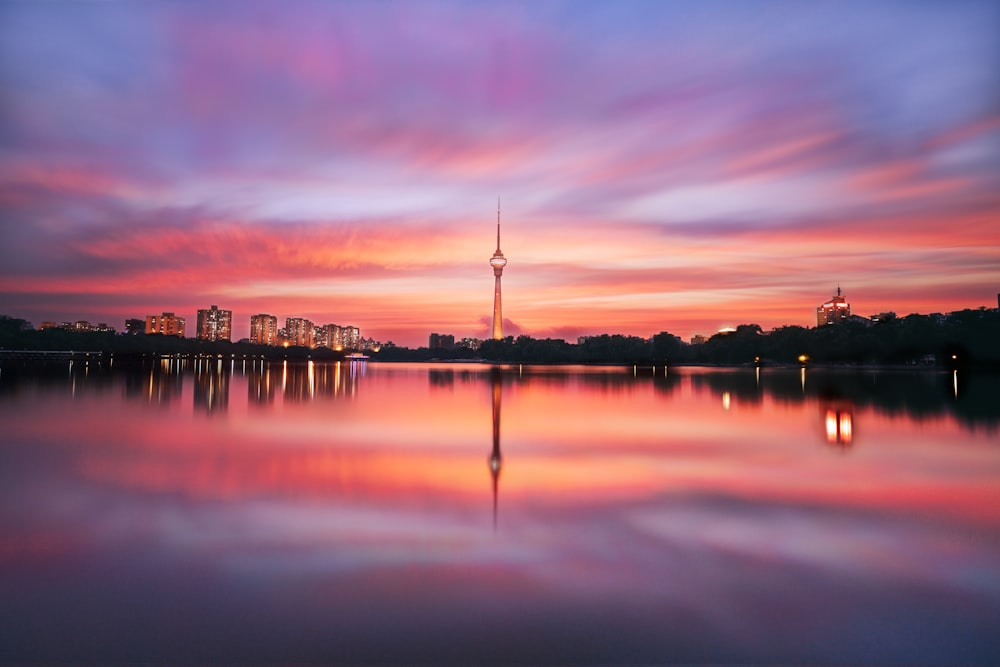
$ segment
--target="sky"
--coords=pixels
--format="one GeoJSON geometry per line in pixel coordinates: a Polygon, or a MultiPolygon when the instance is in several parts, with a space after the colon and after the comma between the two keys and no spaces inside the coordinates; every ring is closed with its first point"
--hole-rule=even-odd
{"type": "Polygon", "coordinates": [[[944,312],[995,305],[1000,282],[1000,8],[997,2],[458,2],[56,1],[0,0],[0,312],[34,322],[85,319],[124,328],[124,319],[169,311],[185,317],[192,336],[196,311],[214,304],[233,311],[233,338],[247,337],[251,313],[360,327],[362,335],[404,346],[426,345],[429,332],[485,338],[489,335],[498,196],[501,205],[505,334],[568,338],[604,332],[648,336],[664,330],[686,338],[745,323],[814,326],[816,308],[841,286],[855,314],[944,312]]]}

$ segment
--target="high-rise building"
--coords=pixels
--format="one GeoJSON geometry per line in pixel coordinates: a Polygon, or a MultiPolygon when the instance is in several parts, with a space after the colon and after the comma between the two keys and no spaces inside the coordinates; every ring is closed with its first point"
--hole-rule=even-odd
{"type": "Polygon", "coordinates": [[[492,332],[491,334],[493,339],[499,340],[503,338],[502,323],[501,286],[501,277],[503,269],[506,265],[507,261],[500,249],[500,204],[498,197],[497,218],[497,246],[493,255],[490,260],[490,264],[493,269],[495,277],[494,304],[493,311],[492,332]]]}
{"type": "Polygon", "coordinates": [[[315,332],[315,345],[336,350],[343,350],[343,328],[338,325],[330,323],[322,327],[318,327],[315,332]]]}
{"type": "Polygon", "coordinates": [[[210,309],[198,309],[197,314],[197,326],[196,337],[200,340],[214,341],[223,340],[229,341],[231,337],[231,328],[232,310],[220,310],[216,305],[212,305],[210,309]]]}
{"type": "Polygon", "coordinates": [[[278,322],[277,317],[267,314],[251,315],[250,322],[250,342],[256,344],[269,345],[273,346],[278,345],[278,322]]]}
{"type": "Polygon", "coordinates": [[[327,325],[317,326],[314,329],[314,345],[317,347],[332,348],[331,342],[333,338],[333,332],[335,331],[336,325],[328,324],[327,325]]]}
{"type": "Polygon", "coordinates": [[[359,327],[348,325],[341,327],[343,346],[344,349],[356,350],[360,349],[361,336],[359,327]]]}
{"type": "Polygon", "coordinates": [[[313,347],[314,343],[314,324],[310,320],[303,318],[286,318],[286,323],[285,328],[288,344],[296,346],[313,347]]]}
{"type": "Polygon", "coordinates": [[[145,330],[147,334],[158,334],[178,336],[183,338],[185,335],[185,318],[176,316],[173,312],[164,312],[161,316],[149,315],[146,318],[146,325],[145,330]]]}
{"type": "Polygon", "coordinates": [[[842,295],[840,286],[838,286],[836,296],[832,296],[830,300],[818,307],[816,311],[817,315],[817,327],[832,324],[836,324],[850,319],[851,315],[850,306],[842,295]]]}

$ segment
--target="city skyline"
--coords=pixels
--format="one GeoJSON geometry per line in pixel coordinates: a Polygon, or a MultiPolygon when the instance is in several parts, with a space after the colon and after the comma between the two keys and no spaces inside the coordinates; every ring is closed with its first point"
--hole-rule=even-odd
{"type": "Polygon", "coordinates": [[[232,339],[249,338],[250,315],[275,309],[317,322],[355,322],[372,338],[417,348],[432,331],[489,339],[493,323],[481,249],[492,228],[486,204],[503,192],[505,245],[518,267],[506,280],[504,335],[565,338],[613,332],[645,337],[664,330],[687,339],[741,324],[815,326],[817,305],[841,284],[856,314],[949,312],[992,304],[1000,287],[1000,102],[993,91],[1000,74],[995,35],[1000,5],[975,1],[926,5],[852,2],[810,7],[769,2],[581,4],[315,3],[6,3],[0,6],[0,137],[0,312],[37,323],[54,318],[114,323],[166,310],[190,321],[210,302],[232,309],[232,339]]]}

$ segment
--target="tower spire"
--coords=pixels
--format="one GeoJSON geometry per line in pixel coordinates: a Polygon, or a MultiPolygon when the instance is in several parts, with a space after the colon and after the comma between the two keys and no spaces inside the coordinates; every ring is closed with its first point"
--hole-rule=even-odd
{"type": "Polygon", "coordinates": [[[496,252],[500,254],[500,198],[498,195],[497,218],[497,245],[496,252]]]}

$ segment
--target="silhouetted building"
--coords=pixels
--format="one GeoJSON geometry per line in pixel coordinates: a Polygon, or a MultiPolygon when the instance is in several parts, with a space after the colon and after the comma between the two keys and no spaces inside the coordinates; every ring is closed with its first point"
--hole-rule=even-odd
{"type": "Polygon", "coordinates": [[[698,334],[691,337],[690,342],[693,345],[703,344],[708,341],[708,337],[698,334]]]}
{"type": "Polygon", "coordinates": [[[503,269],[506,265],[507,261],[501,251],[500,246],[500,206],[498,197],[497,220],[497,246],[495,252],[490,260],[490,264],[493,269],[495,277],[495,283],[493,317],[491,334],[493,339],[498,340],[503,339],[502,322],[501,289],[501,277],[503,269]]]}
{"type": "Polygon", "coordinates": [[[836,296],[831,297],[831,299],[817,308],[817,327],[821,326],[840,323],[850,318],[851,316],[850,306],[842,295],[840,287],[838,286],[836,296]]]}
{"type": "Polygon", "coordinates": [[[197,314],[197,326],[196,337],[200,340],[214,341],[223,340],[229,341],[231,337],[231,330],[232,310],[220,310],[215,304],[208,309],[198,309],[197,314]]]}
{"type": "Polygon", "coordinates": [[[144,320],[137,318],[130,318],[125,321],[125,332],[131,335],[144,334],[146,329],[144,320]]]}
{"type": "Polygon", "coordinates": [[[257,344],[274,346],[279,344],[278,325],[278,321],[276,317],[268,314],[251,315],[250,322],[250,342],[257,344]]]}
{"type": "Polygon", "coordinates": [[[159,334],[185,337],[185,318],[177,317],[173,312],[164,312],[161,316],[149,315],[146,318],[145,332],[148,334],[159,334]]]}
{"type": "Polygon", "coordinates": [[[455,345],[455,340],[453,335],[433,333],[431,333],[429,337],[429,348],[434,349],[452,349],[455,345]]]}

